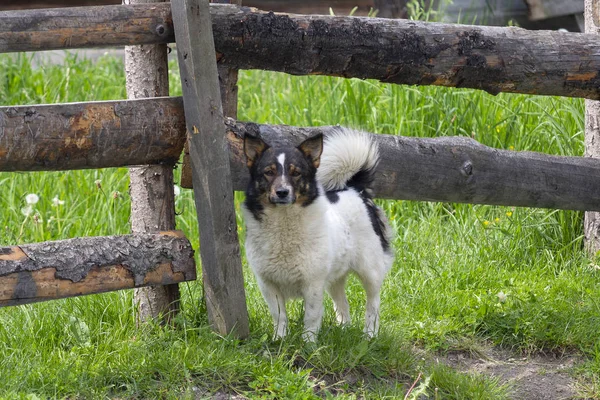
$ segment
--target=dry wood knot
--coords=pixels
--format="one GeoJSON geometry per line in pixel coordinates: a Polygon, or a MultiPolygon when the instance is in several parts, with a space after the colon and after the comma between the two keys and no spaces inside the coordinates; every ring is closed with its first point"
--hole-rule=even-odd
{"type": "Polygon", "coordinates": [[[157,35],[162,37],[166,35],[167,34],[167,30],[165,26],[161,24],[160,24],[158,25],[157,25],[155,30],[157,34],[157,35]]]}
{"type": "Polygon", "coordinates": [[[469,161],[465,161],[462,166],[461,171],[461,172],[464,176],[468,177],[473,175],[473,167],[471,162],[469,161]]]}

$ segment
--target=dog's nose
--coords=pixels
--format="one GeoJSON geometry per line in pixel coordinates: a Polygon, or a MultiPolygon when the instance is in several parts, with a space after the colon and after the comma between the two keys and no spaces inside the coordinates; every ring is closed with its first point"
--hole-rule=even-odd
{"type": "Polygon", "coordinates": [[[283,188],[276,190],[276,194],[278,197],[278,198],[282,199],[286,198],[289,194],[289,189],[283,188]]]}

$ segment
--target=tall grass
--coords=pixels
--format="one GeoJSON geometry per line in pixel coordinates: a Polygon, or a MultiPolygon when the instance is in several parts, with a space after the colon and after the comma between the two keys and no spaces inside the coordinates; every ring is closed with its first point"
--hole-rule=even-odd
{"type": "MultiPolygon", "coordinates": [[[[426,379],[423,389],[432,396],[436,389],[440,398],[473,399],[507,398],[507,389],[491,378],[463,374],[422,359],[412,349],[416,344],[428,353],[458,348],[474,342],[489,342],[522,351],[578,351],[587,358],[580,375],[588,397],[599,396],[600,372],[600,343],[597,333],[600,322],[600,271],[582,250],[582,216],[579,212],[402,201],[380,201],[396,232],[396,262],[383,289],[382,332],[376,340],[364,341],[360,329],[364,306],[364,295],[357,280],[351,278],[348,289],[353,325],[344,329],[334,326],[330,301],[317,347],[304,345],[300,339],[301,303],[291,304],[292,337],[282,342],[271,342],[270,318],[251,272],[244,268],[252,337],[244,342],[216,336],[208,328],[200,283],[182,284],[184,310],[174,328],[150,325],[136,327],[132,295],[127,291],[0,309],[0,393],[7,398],[131,398],[198,398],[219,391],[255,398],[313,398],[320,396],[400,398],[421,371],[426,379]]],[[[490,96],[480,91],[386,85],[374,82],[322,77],[294,77],[273,73],[252,71],[240,73],[239,118],[256,122],[301,125],[341,124],[379,133],[434,137],[456,135],[472,137],[486,145],[503,149],[540,151],[560,155],[581,155],[583,150],[583,104],[579,100],[517,95],[490,96]]],[[[0,243],[4,245],[81,236],[117,234],[129,232],[128,179],[126,169],[111,170],[0,174],[0,243]],[[23,214],[26,194],[35,193],[41,198],[29,215],[23,214]]],[[[95,63],[70,55],[62,66],[46,64],[32,69],[28,56],[0,56],[0,102],[5,105],[116,99],[125,98],[122,62],[104,57],[95,63]]],[[[185,189],[176,199],[177,223],[195,245],[199,242],[192,193],[185,189]]],[[[181,93],[176,65],[170,65],[172,95],[181,93]]],[[[243,237],[243,222],[238,215],[239,230],[243,237]]],[[[243,195],[235,194],[238,210],[243,195]]]]}

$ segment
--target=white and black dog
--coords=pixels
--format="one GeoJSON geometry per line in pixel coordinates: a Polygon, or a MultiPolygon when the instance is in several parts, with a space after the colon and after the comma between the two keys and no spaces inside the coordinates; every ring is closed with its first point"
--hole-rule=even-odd
{"type": "Polygon", "coordinates": [[[322,134],[308,138],[298,146],[268,144],[260,138],[247,135],[244,140],[244,150],[251,177],[243,209],[247,226],[246,249],[247,259],[257,278],[258,283],[274,321],[276,337],[283,337],[287,330],[286,299],[302,296],[305,306],[304,327],[306,340],[314,341],[320,328],[323,312],[323,297],[326,289],[333,299],[338,323],[344,324],[350,321],[349,304],[344,290],[349,272],[355,272],[365,288],[367,298],[364,332],[370,336],[377,334],[379,324],[380,290],[385,276],[393,263],[392,234],[384,214],[373,202],[371,188],[374,172],[379,160],[378,147],[368,134],[344,128],[332,128],[324,140],[322,134]]]}

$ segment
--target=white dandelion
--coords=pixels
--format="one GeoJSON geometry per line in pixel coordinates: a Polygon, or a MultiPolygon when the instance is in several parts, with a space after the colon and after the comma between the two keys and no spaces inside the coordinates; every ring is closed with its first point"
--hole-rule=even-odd
{"type": "Polygon", "coordinates": [[[31,193],[25,196],[25,200],[28,205],[32,205],[36,204],[39,200],[39,196],[37,194],[31,193]]]}
{"type": "Polygon", "coordinates": [[[65,203],[65,201],[59,199],[58,196],[55,196],[52,200],[52,206],[55,207],[66,204],[65,203]]]}

